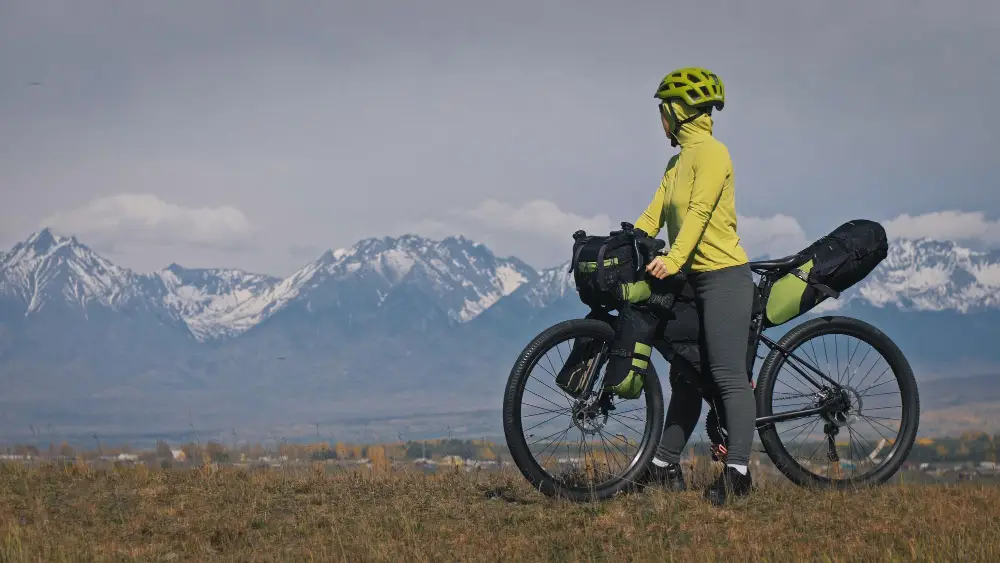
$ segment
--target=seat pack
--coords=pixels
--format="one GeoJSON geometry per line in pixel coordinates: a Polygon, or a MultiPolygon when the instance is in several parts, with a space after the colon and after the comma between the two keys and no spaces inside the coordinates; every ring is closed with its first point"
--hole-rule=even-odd
{"type": "Polygon", "coordinates": [[[859,219],[846,222],[799,253],[805,260],[803,264],[776,281],[771,288],[765,307],[765,326],[771,327],[783,324],[807,312],[828,298],[838,298],[840,294],[865,278],[886,258],[888,251],[887,235],[882,225],[874,221],[859,219]]]}

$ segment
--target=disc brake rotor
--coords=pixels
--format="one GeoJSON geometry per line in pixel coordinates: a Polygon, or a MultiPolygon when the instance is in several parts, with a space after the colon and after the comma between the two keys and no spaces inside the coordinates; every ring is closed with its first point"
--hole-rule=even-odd
{"type": "Polygon", "coordinates": [[[609,412],[615,408],[611,403],[610,395],[604,394],[600,395],[592,394],[587,397],[578,401],[574,404],[572,413],[574,425],[581,430],[584,434],[591,435],[597,434],[603,430],[607,424],[609,417],[609,412]]]}
{"type": "Polygon", "coordinates": [[[838,403],[822,415],[823,419],[832,424],[838,427],[850,426],[860,418],[863,404],[861,396],[854,388],[848,387],[843,387],[838,391],[834,391],[840,393],[840,397],[832,399],[838,403]]]}

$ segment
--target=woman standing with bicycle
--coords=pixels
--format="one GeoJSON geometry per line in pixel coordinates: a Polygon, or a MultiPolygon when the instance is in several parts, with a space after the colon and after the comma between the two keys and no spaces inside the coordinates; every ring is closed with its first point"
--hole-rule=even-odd
{"type": "MultiPolygon", "coordinates": [[[[699,342],[703,365],[722,396],[728,428],[727,466],[704,494],[714,504],[723,504],[731,496],[744,496],[752,490],[752,479],[747,466],[754,432],[755,401],[746,370],[747,335],[753,300],[753,279],[737,232],[732,162],[727,147],[712,136],[712,110],[724,108],[724,85],[717,75],[703,68],[683,68],[665,75],[656,92],[662,124],[672,146],[680,146],[680,152],[670,160],[653,200],[634,225],[654,238],[666,224],[671,250],[648,265],[649,274],[661,280],[684,270],[693,289],[700,322],[699,342]]],[[[687,387],[682,378],[672,378],[672,392],[661,441],[646,480],[664,484],[675,490],[683,490],[684,483],[679,464],[682,451],[699,421],[702,397],[695,389],[687,387]]]]}
{"type": "Polygon", "coordinates": [[[514,464],[536,489],[549,496],[583,502],[608,499],[642,484],[661,483],[677,491],[685,487],[679,465],[681,453],[699,422],[702,400],[709,401],[726,432],[712,439],[727,448],[726,466],[704,495],[715,505],[752,492],[752,479],[747,467],[755,430],[774,468],[797,485],[840,489],[885,482],[897,472],[915,440],[919,417],[919,398],[912,370],[899,347],[878,328],[852,317],[824,315],[799,323],[775,342],[761,332],[800,317],[827,298],[834,298],[867,277],[889,254],[885,229],[875,221],[860,219],[847,222],[794,256],[750,263],[738,237],[732,164],[727,147],[712,136],[712,112],[725,104],[723,84],[716,74],[701,68],[684,68],[666,75],[656,92],[663,129],[680,153],[671,158],[653,200],[633,226],[627,223],[606,237],[575,231],[571,269],[579,299],[592,310],[585,318],[567,319],[546,328],[525,346],[511,369],[503,399],[504,435],[514,464]],[[664,417],[664,395],[660,380],[649,368],[653,347],[671,364],[671,397],[664,417]],[[760,343],[769,349],[761,364],[755,392],[748,381],[760,343]],[[637,277],[636,264],[647,264],[646,275],[667,281],[657,301],[650,298],[662,289],[637,277]],[[663,245],[649,242],[666,226],[670,244],[667,254],[652,256],[663,245]],[[693,324],[698,324],[699,360],[687,353],[693,324]],[[683,295],[665,327],[658,312],[683,295]],[[876,417],[863,414],[862,406],[876,412],[876,417]],[[901,409],[898,418],[882,409],[901,409]],[[778,381],[781,374],[791,375],[792,381],[778,381]],[[793,437],[782,439],[783,426],[793,437]],[[872,407],[877,400],[893,404],[872,407]],[[752,271],[762,276],[755,285],[752,271]],[[760,309],[753,310],[759,293],[760,309]]]}

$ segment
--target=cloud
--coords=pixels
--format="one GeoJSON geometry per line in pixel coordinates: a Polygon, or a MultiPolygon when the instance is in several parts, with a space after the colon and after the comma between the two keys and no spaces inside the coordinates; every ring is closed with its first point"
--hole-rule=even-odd
{"type": "Polygon", "coordinates": [[[587,217],[563,210],[556,203],[546,200],[536,199],[519,206],[489,198],[472,208],[451,209],[445,212],[443,217],[427,219],[416,224],[403,226],[398,232],[413,232],[425,236],[435,238],[459,234],[484,243],[495,252],[502,255],[514,255],[538,267],[545,267],[564,262],[572,245],[572,233],[581,229],[595,233],[608,233],[612,228],[612,221],[606,214],[599,214],[587,217]]]}
{"type": "MultiPolygon", "coordinates": [[[[444,209],[474,209],[489,197],[521,207],[521,203],[542,198],[583,219],[606,213],[611,226],[634,215],[652,197],[670,154],[650,92],[673,65],[700,64],[721,73],[731,96],[716,120],[716,133],[734,155],[739,212],[749,217],[793,216],[815,236],[860,213],[885,218],[956,208],[1000,213],[1000,190],[992,189],[1000,109],[980,102],[1000,93],[1000,73],[980,72],[1000,58],[994,23],[1000,20],[1000,1],[923,2],[846,0],[840,3],[711,0],[712,41],[705,41],[702,25],[674,26],[663,34],[663,22],[677,17],[676,8],[664,2],[583,3],[566,0],[484,3],[440,0],[384,6],[379,2],[251,3],[234,12],[223,2],[177,0],[167,3],[51,0],[5,4],[0,24],[0,187],[0,224],[17,240],[45,217],[105,195],[141,191],[183,206],[201,207],[236,201],[270,250],[236,254],[197,246],[141,248],[120,257],[121,264],[228,263],[257,271],[287,272],[301,266],[303,255],[285,249],[306,242],[321,248],[348,246],[364,236],[382,236],[393,225],[425,219],[458,224],[444,209]],[[947,68],[953,79],[927,89],[928,68],[947,68]],[[888,103],[871,103],[874,88],[888,103]]],[[[740,227],[750,253],[769,242],[740,227]]],[[[544,261],[565,256],[561,237],[544,261]]],[[[535,234],[510,248],[535,245],[546,236],[535,234]]]]}
{"type": "Polygon", "coordinates": [[[738,217],[738,232],[741,237],[741,243],[751,258],[767,256],[775,258],[792,254],[805,248],[810,242],[798,221],[794,217],[779,214],[768,218],[754,217],[738,217]]]}
{"type": "Polygon", "coordinates": [[[491,199],[485,201],[474,209],[458,212],[459,216],[466,220],[474,222],[482,228],[496,230],[533,234],[553,241],[566,239],[567,235],[581,229],[591,232],[602,232],[611,230],[611,221],[607,215],[599,214],[589,218],[561,210],[555,203],[545,200],[533,200],[519,207],[491,199]]]}
{"type": "Polygon", "coordinates": [[[152,194],[119,194],[94,200],[76,209],[56,213],[43,221],[41,226],[50,227],[60,232],[79,236],[91,242],[97,248],[111,249],[121,244],[134,244],[172,246],[196,246],[222,248],[234,248],[247,243],[253,234],[250,223],[242,211],[230,206],[190,208],[167,202],[152,194]]]}
{"type": "MultiPolygon", "coordinates": [[[[606,234],[620,225],[605,214],[599,214],[589,217],[563,210],[554,202],[537,199],[519,206],[489,198],[473,208],[449,210],[442,218],[429,219],[398,231],[415,233],[434,238],[459,234],[484,243],[497,253],[514,255],[538,267],[547,267],[566,261],[572,244],[571,234],[580,229],[596,234],[606,234]]],[[[785,215],[777,215],[770,217],[740,217],[738,227],[744,247],[751,256],[774,256],[791,254],[805,247],[809,242],[804,231],[796,219],[785,215]]],[[[665,230],[658,237],[666,237],[665,230]]]]}
{"type": "Polygon", "coordinates": [[[992,247],[1000,246],[1000,220],[988,220],[983,212],[966,212],[954,210],[947,210],[912,216],[904,214],[884,223],[888,235],[893,238],[928,238],[938,240],[947,240],[955,242],[976,242],[992,247]]]}

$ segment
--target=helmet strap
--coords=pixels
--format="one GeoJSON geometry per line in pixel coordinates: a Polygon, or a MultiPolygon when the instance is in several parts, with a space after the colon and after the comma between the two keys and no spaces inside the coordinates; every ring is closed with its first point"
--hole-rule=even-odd
{"type": "Polygon", "coordinates": [[[670,114],[675,132],[670,135],[671,141],[671,147],[677,147],[679,144],[676,138],[676,131],[679,131],[682,126],[694,121],[696,119],[702,115],[711,115],[711,106],[708,111],[695,107],[696,112],[694,114],[683,120],[678,120],[673,104],[668,100],[664,100],[663,105],[666,106],[670,114]]]}

